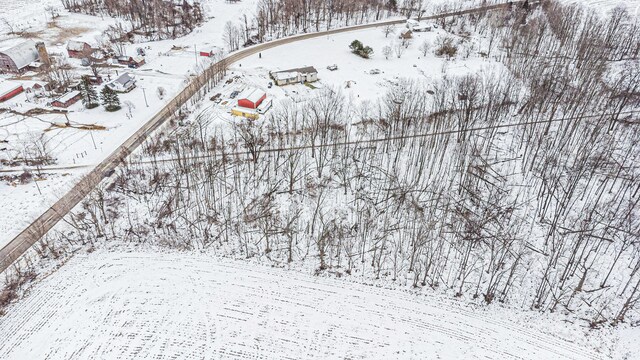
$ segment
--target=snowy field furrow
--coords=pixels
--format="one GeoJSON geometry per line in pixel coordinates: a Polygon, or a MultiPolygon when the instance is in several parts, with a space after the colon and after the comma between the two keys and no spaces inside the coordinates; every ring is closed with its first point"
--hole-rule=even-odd
{"type": "MultiPolygon", "coordinates": [[[[296,272],[190,254],[99,253],[77,257],[35,286],[25,299],[14,305],[0,321],[0,359],[115,359],[124,358],[147,359],[255,358],[274,359],[343,359],[347,358],[410,359],[441,358],[596,359],[600,356],[575,339],[563,340],[559,333],[539,332],[518,312],[499,308],[487,310],[465,306],[460,302],[438,296],[424,296],[345,281],[315,277],[296,272]]],[[[538,322],[548,321],[539,317],[538,322]]]]}

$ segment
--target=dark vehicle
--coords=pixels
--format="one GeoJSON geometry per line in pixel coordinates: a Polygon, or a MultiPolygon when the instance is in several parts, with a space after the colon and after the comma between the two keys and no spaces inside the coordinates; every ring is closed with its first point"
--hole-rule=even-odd
{"type": "Polygon", "coordinates": [[[221,95],[222,94],[218,93],[216,94],[210,98],[210,100],[215,102],[218,103],[221,101],[221,95]]]}
{"type": "Polygon", "coordinates": [[[107,178],[114,174],[115,173],[115,169],[113,169],[103,172],[103,178],[107,178]]]}
{"type": "Polygon", "coordinates": [[[238,94],[241,92],[237,91],[233,91],[230,95],[230,98],[233,99],[238,96],[238,94]]]}

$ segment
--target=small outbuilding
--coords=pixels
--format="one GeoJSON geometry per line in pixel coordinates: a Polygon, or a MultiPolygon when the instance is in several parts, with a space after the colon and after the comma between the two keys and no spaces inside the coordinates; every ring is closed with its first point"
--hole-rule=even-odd
{"type": "Polygon", "coordinates": [[[242,107],[236,107],[231,110],[231,114],[235,116],[243,117],[249,119],[256,120],[259,118],[259,114],[254,110],[242,107]]]}
{"type": "Polygon", "coordinates": [[[29,86],[25,89],[25,93],[33,97],[38,97],[36,98],[47,96],[49,92],[53,90],[53,88],[50,84],[43,82],[37,82],[30,86],[29,86]]]}
{"type": "Polygon", "coordinates": [[[136,87],[136,81],[133,75],[129,73],[125,73],[120,76],[116,79],[108,83],[106,86],[117,92],[124,93],[128,92],[132,90],[136,87]]]}
{"type": "Polygon", "coordinates": [[[266,98],[266,94],[264,91],[256,89],[247,89],[240,94],[238,98],[238,106],[245,108],[252,109],[256,109],[266,98]]]}
{"type": "Polygon", "coordinates": [[[119,56],[117,59],[118,63],[122,65],[125,65],[131,68],[138,68],[145,64],[145,58],[142,56],[138,55],[133,57],[129,56],[119,56]]]}
{"type": "Polygon", "coordinates": [[[91,46],[86,42],[70,40],[67,45],[67,50],[69,57],[78,59],[87,58],[92,54],[93,50],[91,46]]]}
{"type": "Polygon", "coordinates": [[[66,108],[77,102],[81,98],[81,94],[80,91],[72,91],[70,92],[65,94],[52,102],[51,105],[55,107],[66,108]]]}
{"type": "Polygon", "coordinates": [[[28,40],[4,50],[0,50],[0,73],[22,73],[28,70],[30,64],[39,59],[39,55],[36,48],[36,44],[33,40],[28,40]]]}
{"type": "Polygon", "coordinates": [[[0,84],[0,102],[3,102],[12,98],[24,91],[23,85],[18,83],[7,81],[2,81],[0,84]]]}

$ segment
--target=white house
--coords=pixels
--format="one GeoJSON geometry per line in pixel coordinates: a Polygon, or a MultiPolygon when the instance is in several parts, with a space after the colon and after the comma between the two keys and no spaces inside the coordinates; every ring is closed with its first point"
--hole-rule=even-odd
{"type": "Polygon", "coordinates": [[[110,81],[106,86],[113,90],[117,92],[125,93],[130,91],[136,87],[136,81],[133,75],[129,73],[125,73],[113,81],[110,81]]]}
{"type": "Polygon", "coordinates": [[[298,68],[275,72],[272,72],[271,75],[275,82],[279,86],[304,82],[314,82],[318,80],[318,72],[314,67],[310,66],[308,67],[298,68]]]}

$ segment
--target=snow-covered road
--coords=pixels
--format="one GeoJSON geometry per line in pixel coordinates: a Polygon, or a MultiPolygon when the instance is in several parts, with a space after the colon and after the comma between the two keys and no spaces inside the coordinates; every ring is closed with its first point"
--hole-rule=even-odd
{"type": "Polygon", "coordinates": [[[445,297],[416,295],[408,292],[307,275],[303,273],[214,258],[202,254],[110,253],[101,252],[77,256],[59,270],[35,285],[28,296],[8,309],[8,314],[0,319],[0,359],[200,359],[225,358],[254,359],[357,359],[364,358],[387,359],[487,358],[496,359],[592,359],[600,356],[586,348],[583,335],[559,329],[550,324],[551,320],[504,309],[475,309],[445,297]],[[558,329],[558,334],[543,334],[535,328],[558,329]],[[573,337],[576,342],[562,340],[563,335],[573,337]]]}

